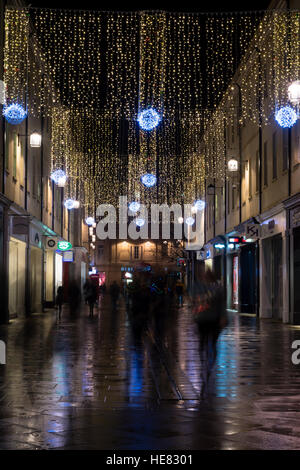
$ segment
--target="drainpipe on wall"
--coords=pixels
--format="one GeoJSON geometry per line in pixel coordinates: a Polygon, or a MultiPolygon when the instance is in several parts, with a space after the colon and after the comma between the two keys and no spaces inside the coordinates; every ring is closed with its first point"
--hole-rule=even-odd
{"type": "Polygon", "coordinates": [[[261,58],[260,54],[261,52],[259,48],[256,48],[257,52],[258,52],[259,68],[258,79],[259,77],[259,94],[258,98],[259,118],[259,172],[259,214],[263,213],[262,212],[262,101],[261,97],[262,75],[262,71],[261,58]]]}
{"type": "Polygon", "coordinates": [[[238,89],[238,93],[239,97],[238,102],[238,111],[237,115],[238,123],[238,130],[239,150],[239,222],[241,225],[242,221],[242,138],[241,117],[241,108],[242,104],[241,97],[241,88],[240,86],[237,82],[235,83],[238,89]]]}

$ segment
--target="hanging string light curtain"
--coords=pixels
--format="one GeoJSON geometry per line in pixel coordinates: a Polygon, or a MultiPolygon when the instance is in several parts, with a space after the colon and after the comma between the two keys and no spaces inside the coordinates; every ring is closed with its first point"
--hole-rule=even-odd
{"type": "Polygon", "coordinates": [[[26,101],[28,77],[28,55],[29,21],[29,13],[27,9],[20,9],[16,10],[12,9],[5,9],[5,36],[4,59],[4,79],[6,86],[6,94],[7,104],[16,103],[26,106],[26,101]]]}
{"type": "Polygon", "coordinates": [[[7,9],[5,13],[5,64],[4,79],[7,86],[7,98],[9,102],[25,103],[25,96],[29,115],[38,116],[43,115],[52,118],[51,161],[52,169],[64,168],[70,176],[66,190],[71,197],[79,194],[82,204],[93,211],[99,202],[115,202],[118,194],[127,193],[133,199],[138,197],[141,201],[178,202],[178,198],[200,197],[206,177],[226,179],[224,136],[228,127],[237,126],[249,119],[256,123],[266,124],[273,119],[276,108],[287,104],[287,85],[300,78],[299,35],[299,13],[291,11],[275,11],[233,14],[209,14],[157,12],[101,12],[41,9],[7,9]],[[159,125],[151,130],[143,130],[137,121],[140,111],[153,108],[160,117],[159,125]],[[140,178],[145,173],[153,174],[157,179],[157,185],[149,189],[142,184],[140,178]],[[239,84],[241,93],[240,100],[236,97],[235,82],[239,84]]]}

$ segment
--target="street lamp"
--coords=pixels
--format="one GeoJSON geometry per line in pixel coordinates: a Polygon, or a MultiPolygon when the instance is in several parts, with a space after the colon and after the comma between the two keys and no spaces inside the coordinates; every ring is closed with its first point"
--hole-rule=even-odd
{"type": "Polygon", "coordinates": [[[289,85],[288,90],[288,98],[291,103],[295,105],[299,105],[300,103],[300,80],[296,80],[289,85]]]}
{"type": "Polygon", "coordinates": [[[234,158],[232,158],[228,161],[227,168],[228,166],[228,171],[230,172],[234,172],[238,171],[238,160],[234,158]]]}
{"type": "Polygon", "coordinates": [[[41,145],[42,135],[35,131],[30,136],[30,147],[37,148],[41,147],[41,145]]]}

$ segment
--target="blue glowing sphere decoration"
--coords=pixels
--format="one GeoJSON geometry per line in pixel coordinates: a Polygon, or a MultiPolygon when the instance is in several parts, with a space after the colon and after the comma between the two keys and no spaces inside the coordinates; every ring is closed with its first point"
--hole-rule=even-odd
{"type": "Polygon", "coordinates": [[[59,169],[51,173],[51,178],[57,185],[64,186],[65,182],[66,184],[67,176],[66,174],[63,170],[59,169]]]}
{"type": "Polygon", "coordinates": [[[85,221],[88,226],[92,226],[95,222],[95,221],[93,217],[90,216],[86,218],[85,221]]]}
{"type": "Polygon", "coordinates": [[[140,203],[135,201],[134,201],[129,204],[129,210],[133,213],[135,213],[139,211],[140,207],[140,203]]]}
{"type": "Polygon", "coordinates": [[[160,116],[155,109],[151,108],[139,112],[137,121],[138,120],[140,127],[144,130],[148,131],[154,129],[159,123],[161,119],[160,116]]]}
{"type": "Polygon", "coordinates": [[[193,217],[187,217],[185,221],[187,225],[192,226],[194,224],[195,220],[193,217]]]}
{"type": "Polygon", "coordinates": [[[155,175],[149,173],[142,175],[141,180],[142,184],[147,187],[152,187],[156,185],[157,179],[155,175]]]}
{"type": "Polygon", "coordinates": [[[198,199],[200,200],[196,200],[194,203],[194,207],[198,210],[197,211],[203,210],[205,206],[205,201],[198,199]]]}
{"type": "Polygon", "coordinates": [[[285,128],[289,128],[293,126],[296,123],[297,119],[297,114],[294,109],[289,106],[286,106],[281,108],[276,112],[275,117],[276,120],[281,127],[285,128]]]}
{"type": "Polygon", "coordinates": [[[13,103],[9,105],[4,107],[3,111],[3,115],[7,121],[11,124],[16,125],[21,123],[25,119],[27,115],[27,111],[24,109],[22,105],[15,103],[13,103]]]}
{"type": "Polygon", "coordinates": [[[142,227],[145,223],[145,220],[142,218],[137,218],[139,219],[135,219],[135,222],[138,227],[142,227]]]}
{"type": "Polygon", "coordinates": [[[76,201],[70,198],[65,200],[64,205],[68,210],[74,209],[76,201]]]}

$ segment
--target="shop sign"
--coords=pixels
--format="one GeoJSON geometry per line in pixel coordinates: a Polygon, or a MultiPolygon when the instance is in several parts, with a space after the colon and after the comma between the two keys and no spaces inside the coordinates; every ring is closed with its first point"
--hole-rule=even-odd
{"type": "Polygon", "coordinates": [[[59,240],[55,237],[45,237],[44,245],[46,249],[51,250],[55,250],[57,245],[57,240],[59,240]]]}
{"type": "Polygon", "coordinates": [[[30,229],[30,242],[31,244],[40,248],[42,247],[42,237],[39,231],[38,231],[32,227],[30,229]]]}
{"type": "Polygon", "coordinates": [[[63,261],[66,262],[73,262],[74,260],[74,252],[71,250],[67,250],[69,251],[64,251],[63,254],[63,261]]]}
{"type": "Polygon", "coordinates": [[[255,239],[259,238],[261,235],[261,228],[259,224],[245,224],[245,232],[246,238],[255,239]]]}
{"type": "Polygon", "coordinates": [[[12,230],[12,234],[15,235],[28,235],[29,233],[29,225],[30,221],[28,218],[19,216],[15,216],[13,217],[12,230]]]}
{"type": "Polygon", "coordinates": [[[70,242],[64,241],[59,241],[57,244],[57,249],[61,251],[66,251],[71,249],[72,248],[72,244],[70,242]]]}

